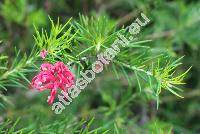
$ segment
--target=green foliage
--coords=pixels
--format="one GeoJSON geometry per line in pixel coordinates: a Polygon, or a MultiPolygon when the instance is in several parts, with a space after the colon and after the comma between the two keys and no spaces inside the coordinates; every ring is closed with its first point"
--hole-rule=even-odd
{"type": "Polygon", "coordinates": [[[45,17],[46,15],[42,9],[38,10],[38,11],[35,9],[30,9],[32,10],[27,9],[27,0],[18,0],[14,1],[10,0],[5,0],[4,5],[3,3],[0,7],[1,11],[0,15],[1,14],[9,23],[14,22],[18,24],[23,24],[23,23],[29,26],[32,26],[34,24],[38,26],[41,25],[45,25],[45,17]],[[27,14],[28,11],[28,16],[27,14]],[[39,18],[41,19],[38,19],[39,18]]]}
{"type": "Polygon", "coordinates": [[[24,87],[20,80],[22,79],[23,80],[29,83],[29,80],[25,77],[26,74],[34,71],[34,68],[32,67],[32,69],[29,67],[33,66],[34,66],[34,63],[36,59],[37,52],[33,49],[32,53],[28,56],[25,54],[22,58],[20,55],[20,51],[18,52],[16,52],[16,57],[10,66],[7,61],[4,61],[8,59],[8,57],[6,56],[1,56],[0,58],[0,62],[1,62],[3,66],[1,68],[2,71],[0,73],[1,73],[0,78],[0,87],[3,87],[1,88],[6,89],[7,86],[17,86],[24,87]]]}
{"type": "Polygon", "coordinates": [[[57,1],[48,0],[42,1],[38,0],[34,1],[20,0],[4,0],[0,6],[0,41],[0,74],[0,133],[7,133],[105,133],[114,133],[118,134],[129,133],[164,133],[185,133],[190,134],[199,132],[199,112],[200,108],[199,99],[199,49],[199,17],[200,7],[199,2],[191,1],[163,1],[159,0],[151,1],[120,0],[94,1],[90,0],[86,1],[67,1],[63,0],[57,1]],[[142,10],[151,20],[150,24],[142,28],[136,40],[132,41],[125,47],[120,48],[120,52],[109,65],[104,66],[103,72],[97,75],[94,81],[68,106],[65,109],[61,115],[55,115],[45,101],[48,91],[39,93],[34,90],[29,90],[30,80],[39,69],[41,63],[48,62],[53,63],[57,61],[61,61],[68,65],[71,70],[75,73],[77,79],[80,77],[80,71],[91,69],[91,65],[97,58],[96,56],[110,46],[117,37],[117,33],[122,33],[127,39],[130,35],[122,29],[132,23],[142,10]],[[39,55],[42,50],[48,50],[47,58],[42,59],[39,55]],[[47,14],[51,15],[50,21],[47,21],[47,14]],[[85,14],[78,17],[78,13],[85,14]],[[35,26],[35,34],[34,29],[33,23],[35,26]]]}
{"type": "Polygon", "coordinates": [[[16,0],[18,1],[13,3],[11,0],[5,0],[5,2],[1,7],[1,15],[5,17],[7,20],[13,22],[11,21],[18,23],[20,23],[24,20],[26,7],[26,0],[16,0]]]}
{"type": "Polygon", "coordinates": [[[41,35],[37,29],[36,30],[36,36],[34,36],[35,41],[40,51],[45,50],[49,51],[48,52],[48,55],[47,60],[50,61],[54,60],[56,58],[62,61],[68,62],[74,60],[74,57],[69,54],[66,53],[66,50],[70,50],[72,47],[71,42],[75,35],[76,34],[72,35],[71,31],[72,27],[71,25],[67,30],[65,29],[68,25],[69,24],[71,19],[68,20],[64,25],[60,24],[59,19],[57,20],[57,24],[54,24],[53,20],[49,19],[51,20],[51,30],[49,36],[48,35],[47,31],[46,31],[42,29],[41,35]]]}
{"type": "Polygon", "coordinates": [[[102,16],[94,16],[90,18],[89,18],[86,16],[80,15],[80,22],[74,22],[74,26],[78,33],[76,37],[76,38],[80,43],[81,44],[77,47],[83,47],[81,48],[85,51],[80,52],[77,56],[80,56],[85,53],[85,55],[87,55],[96,52],[97,54],[100,50],[100,48],[107,46],[113,43],[114,39],[116,39],[116,22],[110,19],[109,17],[101,15],[102,16]],[[89,53],[86,53],[87,52],[89,53]]]}

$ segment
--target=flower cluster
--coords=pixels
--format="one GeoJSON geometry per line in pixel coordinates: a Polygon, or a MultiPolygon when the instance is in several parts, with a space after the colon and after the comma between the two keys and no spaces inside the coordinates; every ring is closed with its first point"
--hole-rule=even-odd
{"type": "Polygon", "coordinates": [[[48,103],[51,104],[52,104],[55,98],[57,91],[57,89],[60,89],[66,92],[67,92],[70,87],[74,84],[74,80],[75,78],[73,74],[63,62],[58,62],[53,65],[54,64],[46,63],[42,64],[40,69],[40,73],[33,78],[32,81],[32,87],[41,91],[48,89],[51,91],[50,96],[49,98],[48,96],[48,103]]]}

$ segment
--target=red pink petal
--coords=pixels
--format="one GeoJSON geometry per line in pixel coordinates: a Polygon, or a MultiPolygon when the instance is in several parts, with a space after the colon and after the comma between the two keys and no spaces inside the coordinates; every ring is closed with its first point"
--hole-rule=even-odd
{"type": "Polygon", "coordinates": [[[40,69],[40,73],[33,78],[31,83],[32,87],[39,90],[40,91],[46,90],[50,90],[51,91],[50,95],[51,94],[48,100],[48,103],[51,104],[52,104],[55,98],[56,93],[58,89],[58,88],[64,91],[68,91],[66,90],[71,87],[74,83],[74,80],[75,78],[73,74],[63,62],[58,62],[53,65],[49,63],[45,63],[41,65],[40,69]]]}

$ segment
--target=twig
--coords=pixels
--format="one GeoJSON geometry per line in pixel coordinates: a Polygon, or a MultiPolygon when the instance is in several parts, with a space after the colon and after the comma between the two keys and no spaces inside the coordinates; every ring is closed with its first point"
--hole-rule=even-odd
{"type": "Polygon", "coordinates": [[[122,25],[128,22],[134,18],[138,13],[137,11],[133,11],[129,13],[123,17],[118,21],[117,27],[119,27],[124,26],[122,25]]]}
{"type": "Polygon", "coordinates": [[[146,39],[156,39],[166,37],[170,37],[174,35],[175,33],[175,31],[173,30],[168,30],[170,31],[165,31],[160,33],[156,33],[146,36],[146,39]]]}

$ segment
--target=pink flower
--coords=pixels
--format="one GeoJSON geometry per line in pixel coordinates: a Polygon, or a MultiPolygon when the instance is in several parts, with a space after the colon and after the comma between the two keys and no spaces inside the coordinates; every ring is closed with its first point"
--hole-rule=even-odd
{"type": "Polygon", "coordinates": [[[53,65],[49,63],[45,63],[41,65],[40,69],[40,73],[33,78],[31,83],[32,87],[41,91],[49,89],[51,91],[50,96],[49,98],[48,96],[48,103],[51,104],[52,104],[54,100],[58,89],[60,89],[66,92],[67,92],[70,87],[74,84],[74,80],[75,78],[73,74],[63,62],[58,62],[53,65]]]}
{"type": "Polygon", "coordinates": [[[42,59],[46,59],[44,58],[46,57],[48,52],[47,53],[47,49],[46,51],[45,49],[40,52],[40,56],[42,59]]]}

